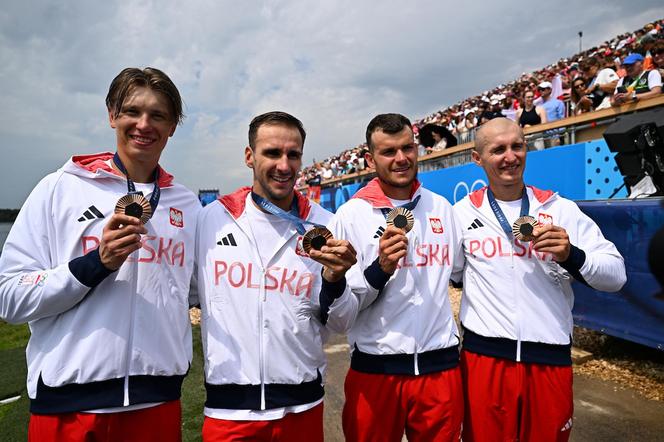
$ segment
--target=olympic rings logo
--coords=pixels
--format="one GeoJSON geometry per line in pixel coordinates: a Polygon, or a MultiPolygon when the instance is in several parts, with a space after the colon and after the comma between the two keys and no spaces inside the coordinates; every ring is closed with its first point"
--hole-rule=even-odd
{"type": "Polygon", "coordinates": [[[487,185],[483,179],[478,179],[473,182],[470,188],[465,181],[461,181],[457,183],[454,189],[454,203],[455,203],[462,199],[467,195],[478,189],[486,186],[487,185]],[[458,197],[458,192],[460,188],[465,189],[465,193],[458,197]]]}

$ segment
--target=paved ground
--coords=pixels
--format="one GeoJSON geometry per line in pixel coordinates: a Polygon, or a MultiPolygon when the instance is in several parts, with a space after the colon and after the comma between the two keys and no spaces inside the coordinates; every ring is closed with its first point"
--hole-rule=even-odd
{"type": "MultiPolygon", "coordinates": [[[[647,400],[632,390],[620,390],[616,384],[582,376],[575,376],[574,382],[575,406],[574,423],[571,440],[575,442],[596,441],[637,441],[642,442],[664,440],[664,403],[647,400]]],[[[344,441],[341,426],[341,412],[344,398],[343,389],[343,381],[349,364],[348,347],[342,337],[334,337],[326,347],[329,362],[326,387],[325,414],[325,437],[327,442],[344,441]]]]}

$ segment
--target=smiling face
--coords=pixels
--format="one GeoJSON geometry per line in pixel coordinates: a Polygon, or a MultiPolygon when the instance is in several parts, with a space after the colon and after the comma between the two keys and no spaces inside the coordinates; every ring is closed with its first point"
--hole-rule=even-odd
{"type": "Polygon", "coordinates": [[[523,178],[526,162],[526,153],[527,149],[523,133],[517,124],[504,118],[497,118],[486,123],[479,131],[476,142],[476,150],[472,150],[472,158],[475,163],[484,169],[491,189],[498,199],[511,200],[520,197],[523,186],[523,178]]]}
{"type": "Polygon", "coordinates": [[[406,126],[400,132],[393,134],[388,134],[379,129],[372,133],[371,140],[372,150],[365,157],[370,167],[374,167],[380,180],[382,189],[387,196],[396,199],[409,199],[412,185],[417,175],[417,145],[414,141],[413,133],[410,127],[406,126]]]}
{"type": "Polygon", "coordinates": [[[253,191],[260,195],[284,210],[289,210],[293,200],[295,182],[302,163],[303,145],[302,137],[297,128],[279,124],[263,124],[257,130],[253,148],[248,146],[245,150],[245,164],[253,170],[253,191]]]}
{"type": "Polygon", "coordinates": [[[109,119],[111,127],[116,130],[117,150],[122,160],[128,168],[132,164],[138,164],[150,168],[156,167],[161,154],[167,143],[169,137],[174,134],[177,123],[171,114],[168,100],[162,93],[156,92],[146,87],[136,87],[123,102],[117,115],[109,109],[109,119]]]}

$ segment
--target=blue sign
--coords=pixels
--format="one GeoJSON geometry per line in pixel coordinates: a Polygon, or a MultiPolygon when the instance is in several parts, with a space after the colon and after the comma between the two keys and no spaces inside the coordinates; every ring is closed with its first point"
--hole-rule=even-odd
{"type": "MultiPolygon", "coordinates": [[[[553,148],[540,151],[532,151],[527,154],[527,165],[524,179],[526,183],[544,190],[554,190],[566,198],[576,200],[604,199],[610,197],[623,182],[614,159],[614,154],[610,152],[604,139],[553,148]]],[[[471,192],[487,185],[486,176],[480,167],[472,163],[459,166],[421,173],[417,176],[426,188],[445,197],[453,204],[471,192]]],[[[333,212],[342,204],[352,197],[354,193],[367,183],[360,183],[322,189],[320,202],[323,207],[333,212]]],[[[623,197],[627,194],[624,189],[614,196],[623,197]]]]}
{"type": "Polygon", "coordinates": [[[664,299],[654,297],[663,290],[650,271],[647,259],[649,244],[656,231],[664,225],[664,198],[648,198],[636,200],[594,201],[578,202],[579,207],[599,225],[605,237],[614,243],[624,258],[627,272],[627,282],[619,293],[606,293],[597,291],[578,283],[574,283],[575,301],[573,313],[577,324],[629,340],[664,350],[664,299]]]}

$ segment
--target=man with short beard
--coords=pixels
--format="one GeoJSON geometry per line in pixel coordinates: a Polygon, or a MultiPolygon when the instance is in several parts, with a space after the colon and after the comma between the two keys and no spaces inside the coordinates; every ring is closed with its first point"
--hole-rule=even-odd
{"type": "Polygon", "coordinates": [[[322,231],[333,215],[294,190],[295,180],[301,167],[306,132],[298,119],[284,112],[268,112],[254,118],[249,126],[248,145],[245,149],[245,163],[253,172],[253,186],[241,188],[206,206],[199,217],[196,243],[207,398],[204,411],[203,440],[207,442],[232,440],[271,441],[323,441],[323,383],[326,361],[323,346],[330,330],[344,332],[352,320],[355,301],[346,285],[345,273],[355,261],[355,251],[348,241],[320,236],[309,236],[310,232],[322,231]]]}
{"type": "Polygon", "coordinates": [[[453,265],[461,256],[461,233],[452,216],[451,206],[448,201],[424,188],[417,179],[417,148],[409,120],[400,114],[381,114],[371,120],[365,133],[369,151],[365,157],[370,167],[375,169],[377,176],[338,209],[334,219],[334,236],[349,240],[358,250],[358,262],[347,274],[348,283],[357,299],[358,313],[347,337],[352,350],[351,365],[345,381],[345,403],[343,411],[343,429],[347,441],[401,441],[404,431],[410,441],[459,441],[463,408],[458,349],[459,339],[448,296],[448,284],[453,265]],[[398,221],[393,214],[404,217],[398,221]]]}

